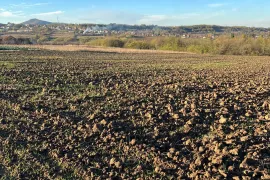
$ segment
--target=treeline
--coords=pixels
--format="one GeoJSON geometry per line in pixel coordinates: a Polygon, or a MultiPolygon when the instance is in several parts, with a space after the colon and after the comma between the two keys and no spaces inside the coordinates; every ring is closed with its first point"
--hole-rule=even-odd
{"type": "Polygon", "coordinates": [[[224,35],[218,37],[214,39],[209,38],[203,39],[197,39],[189,38],[185,39],[178,37],[150,37],[146,38],[120,37],[78,37],[74,36],[70,37],[64,37],[52,38],[45,36],[40,36],[33,39],[25,38],[16,38],[9,36],[0,37],[0,44],[45,44],[58,45],[77,44],[93,46],[114,47],[122,48],[139,49],[167,50],[175,51],[192,52],[202,54],[209,54],[232,55],[258,55],[260,56],[265,55],[270,56],[270,38],[261,36],[257,38],[253,36],[241,35],[236,36],[228,35],[224,35]]]}
{"type": "MultiPolygon", "coordinates": [[[[143,25],[138,25],[116,24],[78,24],[66,24],[66,26],[71,27],[76,27],[77,29],[97,26],[105,28],[108,30],[113,31],[144,31],[163,32],[173,34],[191,33],[191,34],[195,33],[196,34],[215,33],[219,34],[226,33],[238,33],[255,34],[268,33],[270,29],[269,28],[257,27],[235,26],[229,26],[207,25],[203,25],[181,26],[166,26],[148,25],[142,24],[143,25]]],[[[49,26],[54,26],[56,27],[60,25],[58,24],[53,24],[49,26]]]]}
{"type": "Polygon", "coordinates": [[[123,48],[142,49],[168,50],[176,51],[195,52],[193,53],[208,54],[233,55],[270,55],[270,38],[258,37],[259,38],[249,37],[245,35],[237,36],[224,36],[226,35],[215,38],[217,39],[184,39],[176,37],[160,37],[136,39],[134,38],[131,39],[127,38],[114,38],[110,37],[102,38],[80,38],[79,40],[80,44],[90,45],[94,46],[117,47],[123,48]]]}

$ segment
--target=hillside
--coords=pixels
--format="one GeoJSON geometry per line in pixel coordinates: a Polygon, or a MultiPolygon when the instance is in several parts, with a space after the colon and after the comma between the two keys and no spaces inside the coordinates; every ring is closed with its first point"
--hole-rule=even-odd
{"type": "Polygon", "coordinates": [[[234,33],[255,34],[268,33],[270,30],[269,28],[257,27],[234,26],[230,26],[208,25],[203,25],[181,26],[168,26],[146,25],[138,25],[116,24],[107,24],[109,25],[103,24],[80,24],[81,27],[85,28],[89,27],[93,30],[104,30],[104,29],[112,31],[149,31],[153,32],[153,30],[155,34],[162,34],[166,33],[173,34],[181,34],[185,33],[196,34],[200,34],[215,33],[219,34],[226,33],[234,33]]]}
{"type": "Polygon", "coordinates": [[[111,24],[106,27],[109,28],[107,29],[120,31],[121,30],[153,30],[158,33],[162,31],[165,31],[171,33],[230,33],[234,32],[241,33],[248,33],[246,34],[253,33],[259,33],[268,32],[269,28],[254,27],[236,26],[228,26],[208,25],[202,25],[182,26],[177,26],[173,27],[167,26],[144,25],[139,25],[141,26],[135,25],[127,25],[115,24],[111,24]]]}
{"type": "Polygon", "coordinates": [[[21,24],[27,25],[25,24],[36,25],[44,25],[53,24],[50,22],[37,19],[31,19],[29,20],[24,22],[21,24]]]}

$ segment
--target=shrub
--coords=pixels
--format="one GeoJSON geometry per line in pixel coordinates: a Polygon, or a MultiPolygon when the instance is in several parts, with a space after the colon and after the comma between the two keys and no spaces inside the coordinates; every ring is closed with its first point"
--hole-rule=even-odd
{"type": "Polygon", "coordinates": [[[105,46],[110,47],[120,47],[120,48],[124,47],[125,43],[125,42],[119,39],[106,39],[105,42],[105,46]]]}
{"type": "Polygon", "coordinates": [[[39,40],[38,38],[37,43],[43,43],[49,41],[49,37],[45,36],[41,36],[40,38],[39,36],[39,40]]]}
{"type": "Polygon", "coordinates": [[[79,39],[79,43],[82,44],[86,44],[92,41],[98,39],[95,37],[80,37],[79,39]]]}
{"type": "Polygon", "coordinates": [[[190,45],[189,47],[188,45],[187,51],[191,52],[204,54],[205,53],[202,46],[198,45],[190,45]]]}
{"type": "Polygon", "coordinates": [[[53,40],[52,43],[55,44],[68,44],[74,41],[75,39],[73,36],[71,37],[59,37],[53,40]]]}
{"type": "Polygon", "coordinates": [[[159,39],[157,42],[156,47],[157,49],[166,50],[172,50],[177,51],[184,47],[185,47],[185,45],[183,41],[179,38],[170,37],[170,38],[159,39]]]}
{"type": "Polygon", "coordinates": [[[80,39],[80,42],[85,43],[88,45],[98,46],[117,47],[121,47],[137,49],[154,49],[165,50],[182,51],[186,51],[203,54],[207,53],[225,55],[270,55],[270,39],[262,37],[256,38],[245,35],[238,35],[233,37],[233,38],[229,35],[222,35],[215,39],[182,39],[178,37],[165,37],[143,38],[138,39],[136,38],[97,38],[88,38],[80,39]]]}
{"type": "Polygon", "coordinates": [[[141,49],[155,49],[155,47],[149,43],[142,41],[133,41],[135,40],[127,42],[125,46],[126,48],[141,49]]]}
{"type": "Polygon", "coordinates": [[[98,46],[105,46],[105,39],[101,38],[97,38],[99,39],[95,39],[90,41],[86,43],[87,45],[98,46]]]}
{"type": "Polygon", "coordinates": [[[2,40],[2,43],[5,44],[16,44],[17,43],[17,39],[12,36],[4,36],[2,40]]]}

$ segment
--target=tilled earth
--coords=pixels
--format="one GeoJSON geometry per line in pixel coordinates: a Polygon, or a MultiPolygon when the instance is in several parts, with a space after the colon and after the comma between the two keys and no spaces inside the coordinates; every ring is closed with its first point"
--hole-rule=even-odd
{"type": "Polygon", "coordinates": [[[0,177],[6,179],[159,179],[269,179],[270,159],[269,141],[270,142],[270,57],[218,56],[205,55],[137,53],[81,52],[65,52],[45,51],[26,51],[0,52],[0,177]]]}

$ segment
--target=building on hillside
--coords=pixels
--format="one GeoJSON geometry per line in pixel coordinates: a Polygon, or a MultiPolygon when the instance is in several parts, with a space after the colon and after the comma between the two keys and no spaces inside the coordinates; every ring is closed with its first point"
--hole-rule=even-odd
{"type": "Polygon", "coordinates": [[[25,32],[32,32],[32,30],[27,28],[20,28],[20,29],[16,31],[20,33],[25,32]]]}

